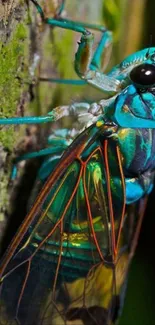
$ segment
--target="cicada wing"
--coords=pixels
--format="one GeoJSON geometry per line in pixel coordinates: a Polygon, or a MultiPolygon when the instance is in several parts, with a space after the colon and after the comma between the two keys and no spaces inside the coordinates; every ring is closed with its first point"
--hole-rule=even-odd
{"type": "Polygon", "coordinates": [[[128,243],[129,251],[129,259],[128,263],[130,264],[132,258],[135,252],[137,245],[142,224],[148,200],[148,195],[146,195],[143,197],[137,202],[127,207],[127,212],[128,218],[125,223],[124,228],[125,235],[127,243],[128,243]]]}
{"type": "MultiPolygon", "coordinates": [[[[80,318],[79,310],[87,312],[91,319],[94,317],[91,308],[95,306],[102,308],[107,319],[112,319],[111,312],[118,292],[117,285],[117,274],[115,264],[117,255],[118,239],[124,215],[124,206],[125,202],[123,176],[119,152],[116,145],[104,138],[92,140],[95,133],[86,132],[82,136],[92,141],[83,141],[78,152],[76,139],[70,149],[74,149],[74,157],[72,152],[67,151],[68,157],[64,155],[53,174],[53,181],[47,179],[46,188],[50,185],[46,196],[42,199],[44,189],[40,193],[36,202],[41,198],[43,204],[42,209],[36,203],[35,217],[30,224],[21,241],[16,247],[15,251],[3,274],[1,292],[1,319],[7,317],[8,323],[15,319],[22,324],[65,324],[66,320],[80,318]],[[114,209],[118,204],[118,210],[114,209]]],[[[18,238],[18,233],[12,244],[13,248],[18,238]]],[[[123,255],[122,259],[124,264],[127,257],[123,255]]],[[[27,220],[32,213],[32,209],[27,217],[27,220]]],[[[121,279],[118,288],[123,283],[121,279]]]]}
{"type": "Polygon", "coordinates": [[[22,241],[16,250],[15,254],[6,268],[1,290],[1,303],[3,308],[3,301],[7,303],[7,312],[10,318],[15,320],[16,316],[22,324],[32,324],[36,321],[39,311],[43,306],[48,294],[49,290],[54,291],[56,290],[52,286],[56,286],[57,279],[57,275],[59,275],[59,268],[62,263],[61,261],[63,256],[65,261],[68,249],[65,245],[67,246],[68,238],[63,246],[63,235],[65,235],[64,230],[67,226],[67,215],[70,214],[71,206],[75,194],[80,180],[81,170],[81,164],[77,161],[72,163],[65,174],[59,179],[57,181],[47,197],[42,209],[33,222],[24,237],[22,241]]]}

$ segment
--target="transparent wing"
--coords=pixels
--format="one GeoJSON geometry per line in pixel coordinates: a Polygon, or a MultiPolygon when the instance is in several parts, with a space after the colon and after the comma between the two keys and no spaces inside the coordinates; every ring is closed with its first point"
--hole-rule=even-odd
{"type": "Polygon", "coordinates": [[[17,324],[65,324],[69,321],[79,319],[85,324],[86,318],[94,320],[94,324],[98,324],[99,318],[95,308],[100,310],[102,319],[107,321],[115,317],[115,310],[117,306],[117,297],[124,280],[125,268],[127,257],[126,253],[118,254],[123,247],[121,235],[125,211],[125,193],[124,180],[119,149],[116,142],[99,131],[95,126],[91,126],[77,138],[62,157],[56,168],[49,177],[45,185],[41,183],[39,187],[43,187],[25,220],[12,242],[1,264],[0,268],[2,279],[0,299],[0,319],[2,324],[17,324]],[[120,276],[124,266],[124,274],[120,276]]]}

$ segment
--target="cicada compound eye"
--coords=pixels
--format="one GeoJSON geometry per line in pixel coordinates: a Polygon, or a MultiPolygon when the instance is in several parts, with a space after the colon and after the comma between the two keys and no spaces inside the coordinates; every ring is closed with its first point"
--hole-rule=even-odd
{"type": "Polygon", "coordinates": [[[155,65],[146,63],[139,65],[134,68],[133,69],[130,73],[130,78],[133,83],[140,86],[145,87],[149,87],[155,85],[155,65]]]}

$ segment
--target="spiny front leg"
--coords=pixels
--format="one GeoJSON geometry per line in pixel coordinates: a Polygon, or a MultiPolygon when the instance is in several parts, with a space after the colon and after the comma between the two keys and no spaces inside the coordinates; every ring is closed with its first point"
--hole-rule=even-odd
{"type": "Polygon", "coordinates": [[[112,36],[111,32],[102,27],[102,36],[94,54],[93,53],[93,49],[94,37],[92,33],[88,32],[84,35],[82,35],[81,40],[79,44],[78,50],[75,57],[75,69],[80,78],[84,79],[88,83],[97,88],[102,90],[103,94],[110,97],[120,92],[121,88],[120,87],[120,82],[116,78],[110,77],[103,73],[99,71],[103,65],[105,68],[108,62],[107,58],[107,54],[111,48],[112,36]],[[102,60],[103,57],[103,62],[102,60]]]}
{"type": "Polygon", "coordinates": [[[96,116],[100,114],[99,108],[100,110],[100,105],[96,104],[91,104],[83,102],[84,103],[75,103],[71,105],[65,106],[59,106],[55,108],[46,115],[44,116],[32,116],[20,117],[4,118],[0,118],[0,125],[7,125],[36,124],[41,124],[46,123],[55,122],[61,119],[61,118],[69,116],[74,118],[78,121],[79,125],[79,133],[83,128],[87,127],[91,124],[96,121],[96,116]]]}
{"type": "MultiPolygon", "coordinates": [[[[66,19],[64,19],[59,16],[55,18],[46,18],[44,14],[43,10],[36,0],[31,0],[36,7],[44,23],[54,27],[59,27],[65,29],[72,30],[81,33],[82,35],[80,43],[75,59],[75,69],[79,77],[84,80],[88,83],[103,91],[106,95],[110,96],[114,95],[120,91],[120,82],[116,78],[110,77],[100,72],[101,66],[106,66],[110,56],[109,52],[111,48],[112,38],[111,32],[106,30],[103,26],[87,23],[76,22],[66,19]],[[86,28],[100,31],[102,34],[101,39],[99,43],[94,54],[93,55],[93,51],[94,35],[86,28]],[[101,61],[104,57],[103,62],[101,61]]],[[[51,79],[52,82],[56,82],[55,81],[51,79]]]]}

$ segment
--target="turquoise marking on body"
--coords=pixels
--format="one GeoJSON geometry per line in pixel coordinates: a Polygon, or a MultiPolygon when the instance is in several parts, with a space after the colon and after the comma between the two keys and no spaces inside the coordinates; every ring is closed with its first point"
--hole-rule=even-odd
{"type": "Polygon", "coordinates": [[[139,183],[138,178],[132,179],[125,178],[126,190],[126,204],[131,204],[137,201],[142,197],[147,194],[148,194],[152,191],[153,187],[153,185],[151,182],[145,190],[144,189],[139,183]]]}
{"type": "MultiPolygon", "coordinates": [[[[146,119],[148,118],[148,113],[146,108],[147,108],[145,103],[143,102],[141,97],[140,97],[138,93],[135,92],[135,94],[133,94],[133,96],[131,104],[128,105],[130,106],[128,106],[134,115],[143,119],[143,118],[146,119]]],[[[134,86],[130,86],[130,88],[132,87],[134,86]]]]}
{"type": "MultiPolygon", "coordinates": [[[[137,93],[136,89],[134,85],[130,85],[117,97],[113,114],[113,116],[111,116],[112,120],[122,127],[139,128],[155,128],[155,120],[153,120],[153,115],[151,120],[148,116],[147,112],[148,108],[146,104],[137,93]],[[133,96],[133,100],[128,100],[129,96],[133,96]],[[145,105],[145,110],[144,108],[145,105]]],[[[151,97],[153,100],[153,94],[152,97],[150,94],[149,98],[151,97]]]]}
{"type": "Polygon", "coordinates": [[[143,152],[143,149],[146,155],[146,159],[144,163],[143,161],[143,166],[145,167],[148,161],[151,156],[152,144],[152,133],[150,129],[149,132],[149,139],[145,140],[147,139],[143,139],[145,138],[141,136],[141,140],[140,147],[143,152]]]}
{"type": "Polygon", "coordinates": [[[141,96],[144,103],[145,101],[146,106],[147,105],[149,113],[150,114],[152,119],[155,119],[155,94],[150,93],[152,92],[147,91],[146,92],[141,94],[141,96]]]}

